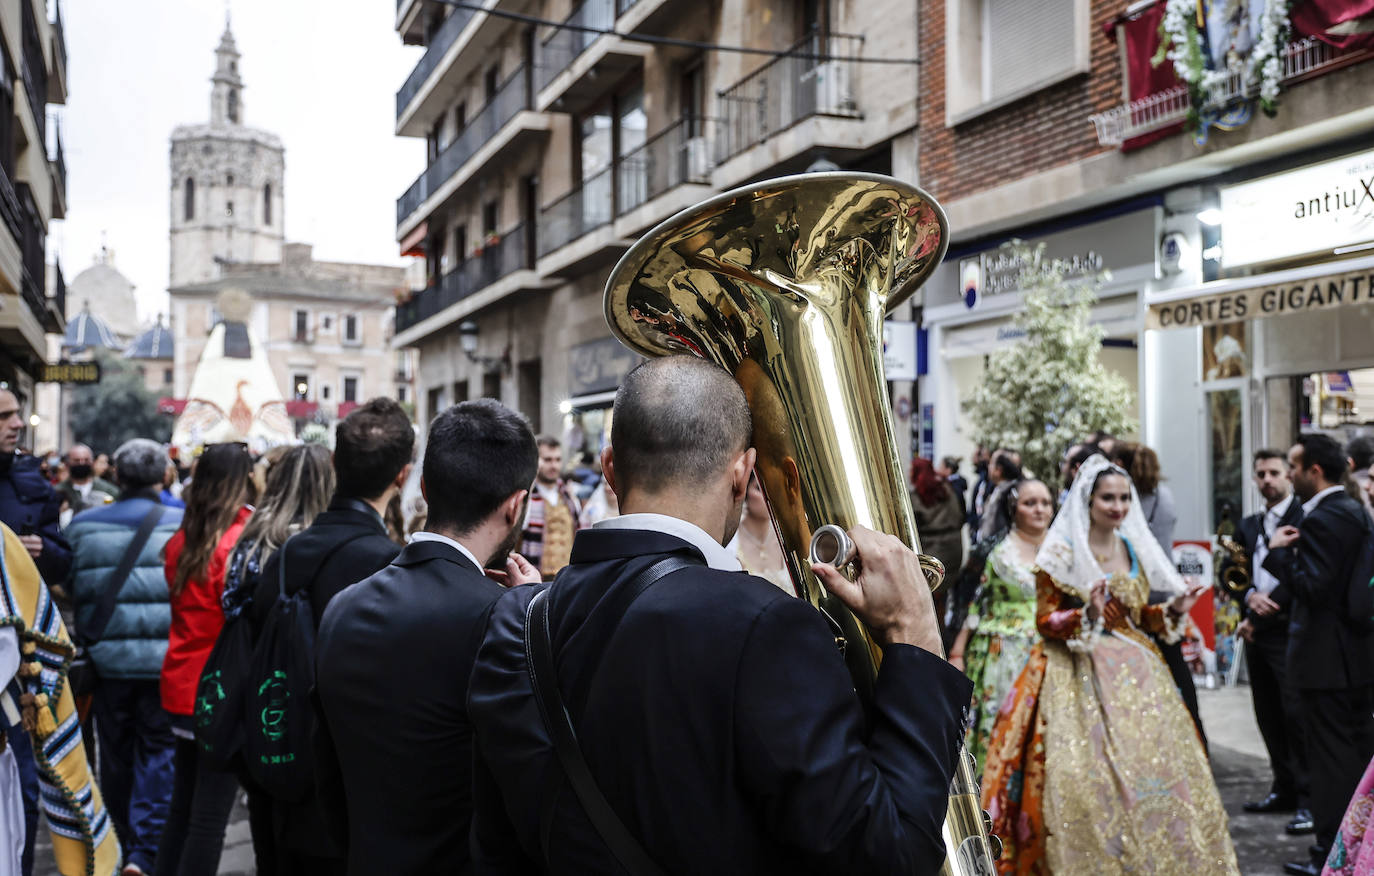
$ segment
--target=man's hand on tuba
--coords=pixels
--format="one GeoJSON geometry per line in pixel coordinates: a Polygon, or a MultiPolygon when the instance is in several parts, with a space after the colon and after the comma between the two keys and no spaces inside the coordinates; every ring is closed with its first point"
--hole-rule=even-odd
{"type": "Polygon", "coordinates": [[[856,563],[860,571],[852,582],[832,565],[812,563],[812,569],[824,586],[851,610],[868,628],[880,645],[911,644],[943,657],[941,640],[932,598],[916,554],[896,537],[858,526],[847,532],[856,549],[856,563]]]}

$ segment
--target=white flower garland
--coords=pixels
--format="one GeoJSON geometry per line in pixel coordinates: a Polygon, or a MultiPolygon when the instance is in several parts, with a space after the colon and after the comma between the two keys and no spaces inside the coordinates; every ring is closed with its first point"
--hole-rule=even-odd
{"type": "Polygon", "coordinates": [[[1160,24],[1161,44],[1153,63],[1158,64],[1167,58],[1173,65],[1176,73],[1188,88],[1194,104],[1190,117],[1206,104],[1223,104],[1231,95],[1230,83],[1239,75],[1244,90],[1258,82],[1261,107],[1266,114],[1274,115],[1283,74],[1281,54],[1291,32],[1290,11],[1292,0],[1267,0],[1261,17],[1259,37],[1246,62],[1235,62],[1222,69],[1209,69],[1203,50],[1204,40],[1195,23],[1196,0],[1166,0],[1165,14],[1160,24]]]}

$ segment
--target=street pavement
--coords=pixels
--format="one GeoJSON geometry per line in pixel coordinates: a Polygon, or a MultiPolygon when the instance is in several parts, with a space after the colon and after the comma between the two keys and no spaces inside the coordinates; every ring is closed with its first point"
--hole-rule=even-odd
{"type": "MultiPolygon", "coordinates": [[[[1210,743],[1213,768],[1225,807],[1230,817],[1231,832],[1244,876],[1281,876],[1283,861],[1303,859],[1311,837],[1288,837],[1283,831],[1288,815],[1253,815],[1242,812],[1242,802],[1264,796],[1271,778],[1266,754],[1255,723],[1248,686],[1219,690],[1199,690],[1201,712],[1210,743]]],[[[241,797],[231,816],[218,873],[222,876],[251,876],[255,871],[246,809],[241,797]]],[[[37,854],[35,876],[60,876],[53,863],[49,844],[44,833],[37,854]]]]}

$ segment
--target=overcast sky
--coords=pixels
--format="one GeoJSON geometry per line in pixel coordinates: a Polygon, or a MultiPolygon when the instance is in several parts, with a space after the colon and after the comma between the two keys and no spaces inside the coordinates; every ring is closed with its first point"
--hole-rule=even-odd
{"type": "MultiPolygon", "coordinates": [[[[235,0],[230,11],[244,79],[244,124],[278,133],[286,148],[285,213],[287,240],[313,243],[315,258],[400,265],[395,232],[395,201],[424,167],[423,140],[394,137],[395,94],[423,50],[402,45],[394,28],[395,0],[235,0]]],[[[68,175],[68,219],[51,224],[48,253],[60,257],[68,281],[91,264],[104,233],[118,269],[135,284],[141,318],[149,320],[166,308],[169,207],[169,135],[177,124],[208,122],[214,53],[225,24],[225,4],[216,0],[62,0],[70,82],[67,106],[48,109],[61,120],[68,175]]]]}

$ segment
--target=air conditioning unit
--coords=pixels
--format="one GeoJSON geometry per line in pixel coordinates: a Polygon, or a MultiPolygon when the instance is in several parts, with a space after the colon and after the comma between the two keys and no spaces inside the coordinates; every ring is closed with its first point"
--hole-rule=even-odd
{"type": "Polygon", "coordinates": [[[852,86],[852,72],[848,62],[830,60],[818,63],[809,73],[814,80],[816,110],[821,113],[845,115],[858,113],[858,106],[852,86]]]}
{"type": "Polygon", "coordinates": [[[683,151],[684,161],[684,172],[686,180],[699,180],[708,179],[711,169],[711,153],[708,139],[703,134],[686,140],[683,151]]]}

